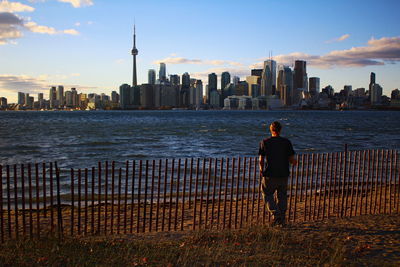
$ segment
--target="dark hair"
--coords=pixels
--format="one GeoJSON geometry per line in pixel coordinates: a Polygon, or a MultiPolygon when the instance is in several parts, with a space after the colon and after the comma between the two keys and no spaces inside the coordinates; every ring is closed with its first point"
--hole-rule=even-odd
{"type": "Polygon", "coordinates": [[[270,131],[280,133],[282,128],[281,124],[277,121],[275,121],[271,123],[270,126],[270,131]]]}

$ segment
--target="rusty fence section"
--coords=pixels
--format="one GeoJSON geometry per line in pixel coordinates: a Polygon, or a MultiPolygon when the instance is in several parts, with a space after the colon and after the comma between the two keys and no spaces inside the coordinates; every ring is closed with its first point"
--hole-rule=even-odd
{"type": "MultiPolygon", "coordinates": [[[[125,163],[105,162],[91,168],[66,170],[58,167],[56,163],[28,164],[0,166],[0,206],[2,210],[0,214],[0,241],[51,234],[66,235],[76,235],[101,234],[105,235],[210,228],[218,229],[237,228],[254,224],[268,224],[272,218],[266,211],[260,190],[260,175],[257,157],[240,157],[238,158],[201,158],[145,160],[126,161],[125,163]]],[[[318,220],[332,217],[357,216],[364,214],[377,214],[398,213],[400,200],[400,167],[398,150],[365,150],[327,153],[297,155],[298,165],[291,167],[291,175],[288,180],[288,198],[287,219],[288,223],[318,220]]]]}

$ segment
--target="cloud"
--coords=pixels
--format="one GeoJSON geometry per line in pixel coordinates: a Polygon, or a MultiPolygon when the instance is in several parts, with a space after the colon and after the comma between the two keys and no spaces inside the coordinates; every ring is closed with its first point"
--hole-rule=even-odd
{"type": "Polygon", "coordinates": [[[0,12],[32,12],[36,9],[32,7],[18,2],[9,2],[6,0],[0,2],[0,12]]]}
{"type": "Polygon", "coordinates": [[[7,12],[0,12],[0,45],[4,45],[10,43],[15,43],[15,41],[13,40],[23,37],[23,31],[28,31],[36,33],[53,35],[58,34],[79,35],[78,31],[74,29],[58,30],[52,27],[41,25],[39,25],[35,22],[31,21],[25,22],[22,18],[17,15],[13,13],[7,12]]]}
{"type": "Polygon", "coordinates": [[[4,13],[0,13],[0,45],[3,45],[8,43],[12,43],[14,39],[21,38],[23,35],[22,31],[21,33],[21,28],[23,28],[23,21],[21,18],[14,14],[7,12],[2,12],[4,13]]]}
{"type": "MultiPolygon", "coordinates": [[[[366,46],[357,47],[353,47],[350,49],[332,51],[324,55],[312,55],[298,52],[275,56],[274,59],[279,63],[288,65],[292,65],[296,59],[308,61],[306,62],[310,66],[321,68],[332,68],[337,66],[344,67],[359,67],[392,64],[400,61],[400,37],[384,37],[380,39],[375,39],[373,38],[369,40],[366,46]]],[[[255,67],[262,67],[262,62],[258,62],[252,66],[255,67]]]]}
{"type": "Polygon", "coordinates": [[[74,8],[77,8],[85,6],[92,6],[94,4],[92,0],[58,0],[58,2],[70,3],[74,8]]]}
{"type": "Polygon", "coordinates": [[[345,34],[337,38],[330,40],[326,41],[326,43],[330,43],[339,42],[343,41],[349,38],[350,36],[350,34],[345,34]]]}
{"type": "Polygon", "coordinates": [[[77,30],[73,29],[66,29],[68,30],[63,30],[62,33],[72,35],[79,35],[79,32],[77,30]]]}
{"type": "Polygon", "coordinates": [[[153,62],[154,64],[158,64],[162,62],[168,64],[186,64],[207,65],[218,66],[225,65],[238,66],[242,66],[244,65],[238,62],[221,60],[209,60],[193,59],[189,59],[181,57],[177,57],[175,53],[169,57],[159,60],[153,62]]]}

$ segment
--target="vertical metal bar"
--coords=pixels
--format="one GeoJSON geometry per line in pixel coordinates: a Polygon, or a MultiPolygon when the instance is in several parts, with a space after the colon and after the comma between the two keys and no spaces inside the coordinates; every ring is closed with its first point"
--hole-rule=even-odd
{"type": "MultiPolygon", "coordinates": [[[[317,215],[317,221],[320,217],[321,202],[323,187],[323,175],[325,170],[326,172],[326,166],[325,168],[323,167],[325,162],[326,162],[326,154],[322,154],[321,156],[322,158],[322,162],[320,162],[321,166],[321,169],[319,177],[319,191],[318,198],[317,215]]],[[[319,169],[319,164],[317,167],[317,174],[319,169]]],[[[324,197],[325,195],[325,188],[324,190],[324,197]]],[[[325,206],[322,208],[325,209],[325,206]]],[[[325,180],[326,182],[326,178],[325,176],[325,180]]],[[[324,211],[323,212],[324,214],[324,211]]]]}
{"type": "Polygon", "coordinates": [[[338,160],[339,160],[337,151],[336,153],[335,151],[334,155],[334,159],[333,176],[333,201],[332,210],[335,215],[335,207],[337,210],[336,201],[337,197],[338,199],[338,192],[336,180],[337,176],[338,160]]]}
{"type": "Polygon", "coordinates": [[[247,187],[247,192],[246,209],[246,223],[250,222],[249,221],[250,203],[250,196],[251,178],[251,170],[253,165],[252,164],[252,157],[249,158],[248,172],[247,187]]]}
{"type": "Polygon", "coordinates": [[[212,229],[214,222],[214,216],[215,200],[216,200],[215,198],[217,179],[217,174],[218,160],[219,159],[215,158],[214,165],[214,171],[213,188],[212,203],[211,216],[211,220],[210,225],[212,229]]]}
{"type": "MultiPolygon", "coordinates": [[[[310,154],[308,154],[307,157],[307,166],[306,173],[305,190],[305,198],[304,215],[304,221],[307,221],[307,213],[308,209],[307,205],[308,201],[307,195],[308,197],[307,190],[308,184],[309,170],[310,154]]],[[[312,154],[312,160],[313,162],[313,158],[314,154],[312,154]]]]}
{"type": "MultiPolygon", "coordinates": [[[[114,210],[115,192],[115,161],[112,161],[111,172],[111,206],[110,229],[110,233],[113,234],[114,232],[114,210]]],[[[107,207],[105,210],[105,217],[107,217],[107,207]]],[[[108,201],[108,197],[106,197],[106,204],[108,201]]],[[[105,183],[105,187],[107,187],[107,183],[105,183]]],[[[107,230],[107,226],[105,226],[105,230],[106,228],[107,230]]],[[[105,193],[106,196],[108,194],[106,193],[105,193]]],[[[108,171],[105,172],[108,173],[108,171]]],[[[107,190],[105,191],[107,192],[107,190]]],[[[105,231],[106,234],[106,230],[105,231]]]]}
{"type": "Polygon", "coordinates": [[[313,194],[317,193],[313,191],[313,187],[314,181],[313,183],[314,177],[315,161],[316,159],[314,153],[312,153],[311,169],[310,186],[310,194],[309,209],[308,220],[311,220],[312,218],[312,214],[313,206],[312,204],[313,194]]]}
{"type": "MultiPolygon", "coordinates": [[[[109,187],[108,189],[109,179],[108,181],[109,175],[109,170],[108,161],[105,161],[104,180],[104,196],[105,200],[104,207],[104,234],[107,235],[108,221],[108,203],[109,199],[108,195],[109,187]]],[[[112,234],[113,217],[113,213],[112,211],[111,214],[111,224],[110,229],[111,227],[111,232],[112,234]]],[[[113,211],[113,203],[114,199],[112,196],[111,201],[111,210],[113,211]]],[[[112,175],[114,175],[114,164],[112,161],[112,175]]]]}
{"type": "Polygon", "coordinates": [[[81,169],[78,169],[78,230],[78,235],[82,234],[81,233],[81,169]]]}
{"type": "MultiPolygon", "coordinates": [[[[40,194],[39,175],[39,166],[36,162],[35,166],[35,170],[36,190],[36,206],[37,214],[36,219],[37,233],[39,239],[40,237],[40,194]]],[[[8,166],[7,167],[7,174],[8,183],[7,185],[9,190],[9,173],[8,166]]],[[[9,221],[8,219],[10,230],[10,238],[11,236],[11,225],[10,214],[9,216],[9,221]]],[[[9,196],[9,191],[8,192],[8,203],[10,203],[9,196]]],[[[10,211],[10,207],[8,205],[8,211],[10,211]]]]}
{"type": "Polygon", "coordinates": [[[235,167],[235,158],[232,158],[232,164],[231,179],[230,188],[231,186],[230,199],[229,217],[229,221],[228,228],[231,229],[232,223],[232,217],[233,199],[234,185],[235,167]]]}
{"type": "Polygon", "coordinates": [[[174,230],[175,231],[177,231],[177,227],[178,221],[177,222],[178,217],[179,205],[179,199],[180,181],[180,175],[181,159],[178,159],[177,183],[176,190],[176,200],[175,213],[174,230]]]}
{"type": "MultiPolygon", "coordinates": [[[[258,224],[260,222],[259,218],[261,198],[261,189],[262,179],[262,175],[261,171],[258,171],[257,174],[258,180],[257,178],[258,183],[257,190],[258,188],[257,205],[257,215],[256,220],[258,224]]],[[[256,160],[258,166],[259,161],[260,160],[256,159],[256,160]]],[[[265,203],[263,203],[264,208],[265,207],[265,203]]],[[[264,214],[265,216],[265,211],[264,214]]],[[[264,202],[264,199],[263,200],[264,202]]]]}
{"type": "Polygon", "coordinates": [[[124,203],[124,234],[128,233],[127,232],[127,223],[128,205],[128,188],[129,182],[128,184],[129,174],[129,163],[128,159],[125,163],[125,186],[124,203]]]}
{"type": "Polygon", "coordinates": [[[161,175],[162,161],[160,158],[158,166],[158,179],[157,194],[157,198],[156,215],[156,223],[155,230],[158,231],[159,214],[160,204],[160,191],[161,179],[161,175]]]}
{"type": "MultiPolygon", "coordinates": [[[[395,154],[395,174],[397,171],[397,182],[398,180],[397,193],[398,195],[396,199],[397,207],[396,212],[399,213],[400,203],[400,197],[399,199],[400,193],[400,166],[398,158],[398,152],[396,149],[395,154]]],[[[396,184],[396,176],[395,178],[395,186],[396,184]]]]}
{"type": "Polygon", "coordinates": [[[121,190],[122,174],[122,170],[120,167],[118,170],[118,191],[117,214],[117,234],[120,234],[121,216],[121,190]]]}
{"type": "MultiPolygon", "coordinates": [[[[383,166],[379,163],[381,162],[379,155],[380,155],[379,150],[377,150],[377,156],[375,160],[377,165],[376,168],[375,185],[375,197],[374,210],[374,214],[376,214],[377,207],[378,201],[378,193],[379,171],[381,165],[381,167],[383,166]]],[[[383,152],[382,154],[382,159],[383,157],[383,152]]]]}
{"type": "Polygon", "coordinates": [[[133,232],[133,228],[134,214],[135,200],[134,202],[135,196],[135,183],[136,165],[136,161],[133,160],[132,165],[132,183],[131,188],[132,200],[131,207],[130,224],[130,231],[131,235],[133,232]]]}
{"type": "Polygon", "coordinates": [[[302,167],[300,183],[300,202],[302,202],[304,198],[303,195],[304,179],[305,169],[307,158],[307,154],[303,154],[302,157],[302,167]]]}
{"type": "Polygon", "coordinates": [[[84,186],[84,205],[85,203],[84,214],[85,217],[84,222],[84,235],[87,235],[88,231],[88,170],[89,169],[85,168],[84,173],[84,179],[85,177],[84,186]]]}
{"type": "Polygon", "coordinates": [[[322,154],[317,154],[317,158],[315,172],[316,173],[315,177],[314,186],[314,207],[312,215],[312,219],[313,221],[315,220],[316,210],[317,209],[319,210],[319,206],[317,207],[317,194],[319,199],[320,199],[320,193],[319,195],[317,189],[318,181],[318,177],[322,177],[319,174],[319,173],[320,155],[322,154]]]}
{"type": "Polygon", "coordinates": [[[190,170],[189,187],[189,197],[188,201],[189,205],[189,209],[191,209],[192,205],[191,197],[192,195],[192,186],[193,170],[193,158],[191,158],[190,165],[190,170]]]}
{"type": "MultiPolygon", "coordinates": [[[[370,149],[369,152],[369,156],[368,171],[368,175],[367,177],[369,182],[369,177],[370,178],[371,178],[370,184],[371,186],[369,200],[369,214],[372,214],[372,206],[373,196],[374,182],[374,178],[375,154],[375,150],[372,150],[372,153],[370,149]],[[371,154],[372,154],[371,156],[370,158],[370,153],[371,154]]],[[[369,188],[369,185],[368,186],[369,188]]]]}
{"type": "MultiPolygon", "coordinates": [[[[387,214],[387,195],[388,187],[391,185],[388,183],[389,171],[389,152],[390,151],[386,150],[386,159],[385,176],[385,185],[384,202],[384,214],[387,214]]],[[[390,194],[389,197],[391,197],[390,194]]]]}
{"type": "MultiPolygon", "coordinates": [[[[293,222],[296,222],[297,207],[298,199],[298,193],[299,189],[298,185],[299,179],[300,161],[300,157],[301,156],[297,155],[297,163],[298,161],[296,168],[296,185],[295,196],[294,207],[293,222]]],[[[301,162],[303,165],[304,155],[304,154],[303,153],[301,162]]]]}
{"type": "Polygon", "coordinates": [[[141,191],[142,175],[142,171],[143,163],[141,159],[139,162],[139,175],[138,180],[139,178],[138,185],[138,195],[137,212],[137,233],[139,233],[140,229],[140,216],[141,198],[141,191]]]}
{"type": "Polygon", "coordinates": [[[197,159],[196,170],[195,188],[194,204],[193,215],[193,230],[195,230],[196,224],[196,220],[197,202],[197,197],[198,185],[198,181],[200,164],[200,160],[199,158],[197,159]]]}
{"type": "Polygon", "coordinates": [[[54,191],[53,184],[53,164],[54,163],[50,162],[50,180],[49,184],[50,188],[49,187],[50,195],[50,205],[51,209],[50,209],[51,227],[51,232],[55,231],[54,230],[54,198],[53,189],[54,191]]]}
{"type": "Polygon", "coordinates": [[[235,206],[235,220],[234,225],[235,223],[235,229],[237,229],[238,223],[238,213],[239,197],[240,177],[241,163],[241,159],[242,158],[238,157],[238,162],[237,175],[236,190],[235,197],[236,201],[235,206]]]}
{"type": "Polygon", "coordinates": [[[327,218],[330,218],[331,204],[332,186],[333,169],[334,167],[334,153],[329,153],[330,158],[329,163],[329,178],[328,195],[328,201],[327,214],[327,218]]]}
{"type": "MultiPolygon", "coordinates": [[[[354,198],[354,184],[356,173],[356,163],[358,158],[357,156],[357,152],[355,151],[353,152],[351,152],[350,155],[353,154],[353,164],[350,157],[350,166],[352,166],[353,172],[351,176],[351,185],[350,204],[350,212],[349,210],[350,215],[349,215],[351,218],[352,214],[354,198]]],[[[347,192],[350,193],[350,181],[348,181],[347,192]]],[[[346,206],[345,210],[347,213],[347,200],[349,199],[346,199],[346,206]]],[[[349,168],[350,170],[352,169],[350,168],[349,168]]]]}
{"type": "Polygon", "coordinates": [[[242,180],[241,187],[242,191],[241,202],[241,208],[240,219],[240,223],[239,227],[242,228],[243,222],[244,204],[245,186],[246,167],[247,162],[247,158],[245,156],[244,158],[243,167],[242,176],[242,180]]]}
{"type": "Polygon", "coordinates": [[[91,198],[92,196],[91,203],[91,231],[92,235],[95,231],[94,232],[95,224],[95,188],[95,167],[92,167],[91,174],[92,174],[91,181],[92,188],[91,193],[92,193],[91,198]]]}
{"type": "Polygon", "coordinates": [[[253,176],[253,180],[252,197],[252,204],[251,213],[252,223],[254,219],[254,215],[255,197],[256,189],[257,189],[256,185],[256,181],[257,173],[259,173],[257,163],[257,158],[254,158],[254,163],[253,176]]]}
{"type": "MultiPolygon", "coordinates": [[[[10,169],[9,165],[6,166],[7,178],[6,182],[7,184],[7,220],[8,236],[10,240],[12,237],[12,233],[11,214],[11,201],[10,182],[10,169]]],[[[38,211],[38,215],[37,218],[39,218],[39,208],[36,210],[38,211]]],[[[39,203],[38,201],[37,199],[37,203],[39,203]]],[[[39,225],[39,224],[40,223],[36,224],[39,225]]]]}
{"type": "Polygon", "coordinates": [[[98,227],[97,231],[100,235],[101,231],[101,174],[102,176],[101,169],[101,162],[98,162],[98,223],[98,227]]]}
{"type": "Polygon", "coordinates": [[[205,173],[205,168],[206,160],[208,160],[204,158],[203,160],[202,171],[202,181],[201,185],[200,200],[199,217],[199,228],[201,228],[202,224],[202,213],[203,203],[204,191],[205,173]]]}
{"type": "Polygon", "coordinates": [[[170,184],[169,201],[169,207],[168,224],[168,231],[172,230],[171,229],[172,213],[172,205],[173,189],[174,181],[175,163],[175,159],[172,159],[171,174],[170,184]]]}
{"type": "Polygon", "coordinates": [[[340,165],[340,170],[339,189],[341,193],[340,194],[341,198],[339,198],[338,208],[339,210],[339,216],[342,217],[343,217],[344,198],[345,178],[347,174],[346,169],[347,171],[347,162],[346,164],[347,158],[347,151],[345,152],[340,152],[340,162],[339,167],[340,165]],[[343,172],[340,171],[343,169],[343,172]],[[340,174],[344,173],[343,174],[343,175],[340,174]]]}
{"type": "Polygon", "coordinates": [[[392,188],[393,170],[393,156],[394,152],[392,149],[390,152],[390,164],[389,179],[390,177],[389,184],[389,214],[392,214],[392,188]]]}
{"type": "MultiPolygon", "coordinates": [[[[4,243],[4,223],[3,206],[3,168],[1,164],[0,166],[0,206],[1,210],[0,217],[0,221],[1,239],[1,243],[4,243]]],[[[32,224],[31,222],[30,227],[32,230],[32,224]]],[[[28,171],[30,168],[30,164],[29,166],[28,164],[29,168],[28,171]]],[[[30,208],[30,212],[32,209],[33,208],[30,208]]],[[[30,218],[32,218],[31,216],[30,218]]],[[[30,199],[31,201],[31,198],[30,199]]]]}
{"type": "Polygon", "coordinates": [[[211,174],[212,158],[209,159],[208,169],[208,173],[207,190],[206,202],[205,219],[205,228],[207,228],[208,217],[209,203],[210,188],[211,178],[211,174]]]}
{"type": "Polygon", "coordinates": [[[21,164],[20,172],[21,182],[21,191],[22,209],[22,225],[23,235],[25,238],[26,234],[26,224],[25,207],[25,174],[24,176],[25,171],[24,164],[21,164]]]}
{"type": "Polygon", "coordinates": [[[42,165],[42,172],[43,188],[43,204],[44,218],[47,218],[47,202],[46,195],[47,197],[46,188],[46,166],[44,162],[42,165]]]}
{"type": "Polygon", "coordinates": [[[18,188],[17,169],[17,165],[14,165],[14,210],[15,220],[14,224],[15,226],[15,236],[18,241],[19,235],[19,228],[18,209],[18,188]]]}
{"type": "Polygon", "coordinates": [[[292,207],[293,197],[293,192],[294,174],[294,165],[291,165],[291,169],[289,179],[290,177],[290,181],[289,186],[290,186],[289,197],[288,216],[288,222],[290,222],[291,218],[292,207]]]}
{"type": "Polygon", "coordinates": [[[329,164],[330,154],[328,153],[326,153],[325,158],[323,163],[325,163],[325,171],[324,188],[323,204],[322,219],[326,218],[325,217],[326,211],[326,200],[327,186],[328,182],[329,164]]]}
{"type": "Polygon", "coordinates": [[[146,220],[147,206],[148,184],[148,174],[149,164],[148,160],[146,160],[145,173],[145,192],[144,199],[143,216],[143,225],[142,232],[145,232],[146,228],[146,220]]]}
{"type": "Polygon", "coordinates": [[[161,230],[164,231],[165,225],[166,202],[167,186],[168,168],[168,159],[165,160],[164,173],[164,177],[163,194],[163,210],[161,226],[161,230]]]}
{"type": "MultiPolygon", "coordinates": [[[[357,215],[359,199],[360,183],[361,168],[361,164],[362,160],[361,151],[358,151],[358,158],[357,163],[358,163],[357,167],[357,171],[356,192],[355,209],[354,215],[356,216],[357,215]]],[[[354,190],[354,186],[353,184],[353,188],[354,190]]],[[[352,207],[352,204],[351,205],[352,207]]]]}
{"type": "MultiPolygon", "coordinates": [[[[363,154],[362,168],[362,172],[361,193],[361,198],[359,214],[360,216],[362,213],[363,207],[365,206],[365,211],[367,208],[367,201],[365,201],[365,205],[364,205],[363,201],[364,197],[364,186],[366,182],[366,169],[367,163],[366,159],[367,151],[365,150],[364,149],[363,154]]],[[[366,194],[365,198],[367,196],[368,190],[368,186],[365,194],[366,194]]]]}
{"type": "Polygon", "coordinates": [[[153,202],[154,198],[155,182],[155,160],[153,160],[152,162],[152,166],[151,183],[151,188],[150,205],[150,210],[149,227],[149,232],[153,231],[152,230],[153,212],[153,202]]]}
{"type": "MultiPolygon", "coordinates": [[[[33,206],[32,201],[33,203],[32,186],[32,171],[30,162],[28,165],[28,178],[29,196],[29,216],[30,234],[31,239],[33,236],[33,206]]],[[[2,221],[3,219],[3,204],[0,204],[1,208],[2,208],[1,219],[2,221]]],[[[2,224],[1,228],[2,230],[2,236],[3,234],[3,222],[1,222],[2,224]]],[[[2,187],[0,188],[0,192],[2,195],[2,187]]],[[[2,196],[1,194],[0,199],[2,202],[2,196]]],[[[1,179],[1,183],[0,186],[2,186],[2,181],[1,179]]],[[[1,170],[0,172],[1,174],[1,170]]]]}
{"type": "Polygon", "coordinates": [[[56,175],[56,186],[57,204],[57,210],[58,225],[57,227],[59,240],[60,239],[63,237],[63,220],[61,206],[61,202],[60,183],[60,171],[56,161],[55,165],[56,175]]]}
{"type": "Polygon", "coordinates": [[[187,178],[187,164],[188,160],[186,157],[184,165],[184,171],[183,188],[182,203],[181,220],[181,231],[183,231],[185,214],[185,199],[186,195],[185,194],[186,190],[187,178]]]}
{"type": "Polygon", "coordinates": [[[225,170],[226,175],[225,180],[224,197],[224,201],[223,218],[223,229],[225,229],[226,221],[227,198],[228,182],[229,164],[229,158],[227,158],[226,163],[226,168],[225,166],[226,172],[225,170]]]}
{"type": "Polygon", "coordinates": [[[70,225],[70,233],[72,237],[74,233],[74,169],[71,168],[70,172],[71,182],[70,188],[71,202],[71,208],[70,225]]]}

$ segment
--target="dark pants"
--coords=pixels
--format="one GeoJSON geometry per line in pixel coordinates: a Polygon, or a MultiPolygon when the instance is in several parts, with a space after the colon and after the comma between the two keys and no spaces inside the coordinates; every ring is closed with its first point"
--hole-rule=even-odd
{"type": "Polygon", "coordinates": [[[288,177],[263,177],[261,186],[264,202],[268,210],[274,217],[274,221],[278,220],[284,223],[285,219],[285,215],[287,208],[287,191],[288,177]],[[275,191],[277,192],[276,197],[275,201],[274,195],[275,191]]]}

